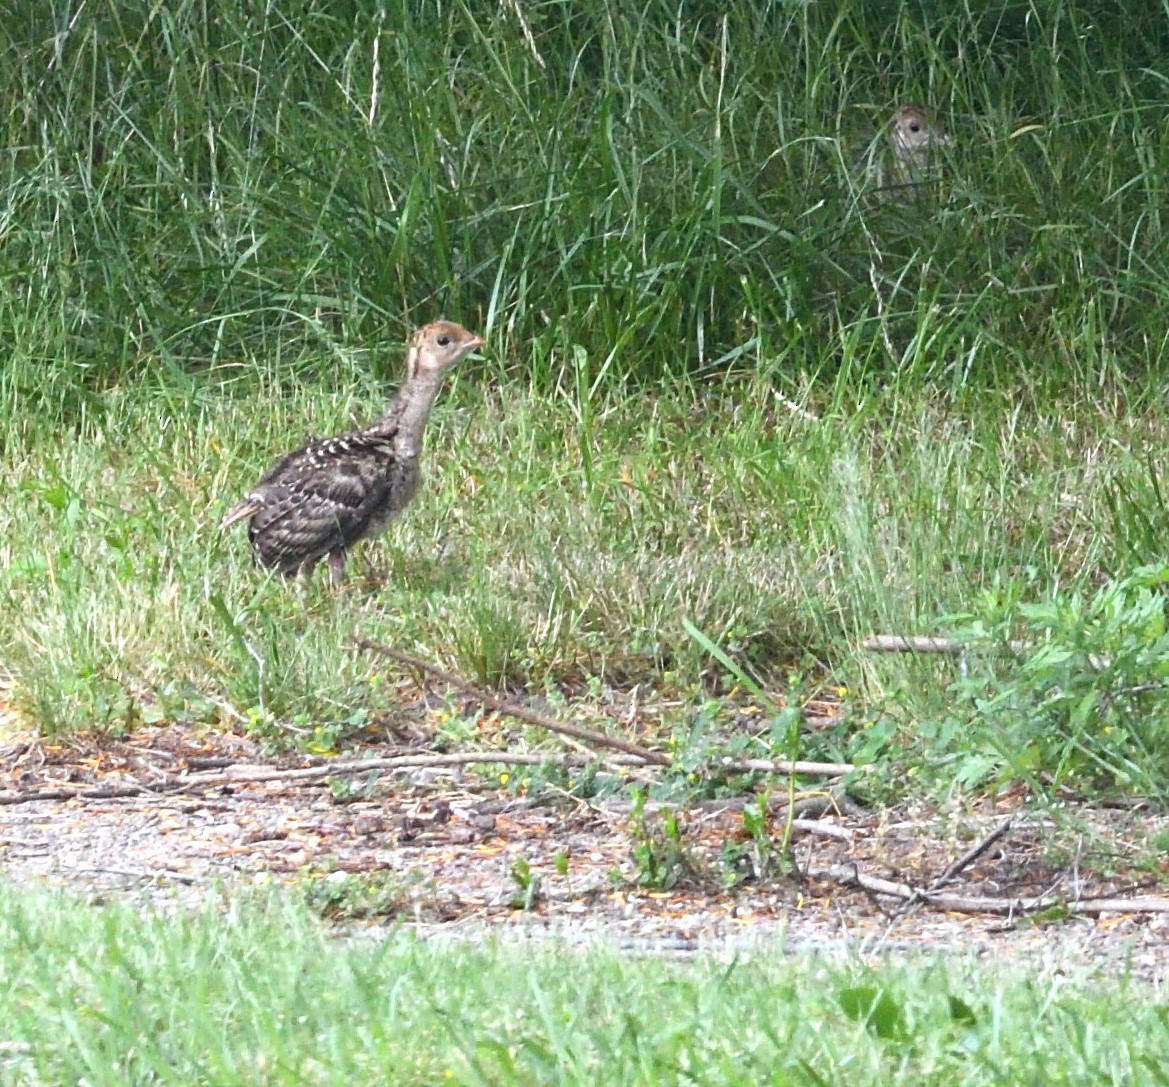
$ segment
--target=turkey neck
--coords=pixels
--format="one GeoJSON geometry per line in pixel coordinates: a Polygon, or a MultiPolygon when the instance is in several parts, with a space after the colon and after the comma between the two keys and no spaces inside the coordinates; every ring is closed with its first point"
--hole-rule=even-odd
{"type": "Polygon", "coordinates": [[[407,374],[400,389],[382,417],[373,429],[391,436],[395,451],[402,458],[418,457],[421,449],[424,430],[444,375],[419,370],[417,363],[417,349],[412,348],[407,359],[407,374]]]}

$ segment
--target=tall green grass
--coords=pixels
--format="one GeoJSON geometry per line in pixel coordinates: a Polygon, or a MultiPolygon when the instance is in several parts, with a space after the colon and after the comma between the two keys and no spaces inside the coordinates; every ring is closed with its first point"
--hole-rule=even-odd
{"type": "Polygon", "coordinates": [[[854,365],[956,385],[972,378],[1089,381],[1139,372],[1162,361],[1166,319],[1164,84],[1146,61],[1151,42],[1166,40],[1166,13],[1082,2],[1006,3],[936,10],[934,6],[609,3],[340,5],[308,0],[276,6],[191,2],[18,6],[4,22],[3,297],[0,326],[13,348],[3,397],[72,404],[75,393],[119,380],[213,370],[217,377],[317,363],[347,345],[391,338],[440,310],[488,328],[509,369],[569,373],[582,349],[590,380],[724,369],[756,340],[785,377],[854,365]],[[931,200],[907,207],[866,199],[849,167],[859,145],[900,98],[932,101],[957,141],[947,180],[931,200]],[[1099,29],[1123,13],[1124,36],[1099,29]]]}

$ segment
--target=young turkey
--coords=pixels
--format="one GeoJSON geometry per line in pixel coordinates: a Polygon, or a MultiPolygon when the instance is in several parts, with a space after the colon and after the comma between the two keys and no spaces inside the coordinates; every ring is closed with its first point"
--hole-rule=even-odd
{"type": "Polygon", "coordinates": [[[858,170],[864,174],[868,183],[887,197],[903,200],[919,196],[924,183],[938,179],[941,163],[941,149],[952,145],[952,141],[932,112],[927,107],[914,103],[904,103],[897,108],[890,122],[886,140],[873,140],[858,160],[858,170]]]}
{"type": "Polygon", "coordinates": [[[319,560],[327,555],[333,585],[343,582],[347,552],[360,540],[383,530],[411,501],[420,481],[419,461],[426,422],[446,372],[465,355],[484,345],[484,340],[452,322],[438,321],[421,328],[414,336],[407,356],[405,381],[379,421],[367,428],[312,442],[282,458],[222,520],[221,531],[246,520],[249,538],[258,562],[285,575],[309,575],[319,560]]]}
{"type": "Polygon", "coordinates": [[[892,120],[889,141],[893,157],[892,170],[894,184],[911,186],[927,180],[936,175],[940,162],[940,148],[949,146],[951,141],[938,121],[926,107],[911,102],[899,106],[892,120]]]}

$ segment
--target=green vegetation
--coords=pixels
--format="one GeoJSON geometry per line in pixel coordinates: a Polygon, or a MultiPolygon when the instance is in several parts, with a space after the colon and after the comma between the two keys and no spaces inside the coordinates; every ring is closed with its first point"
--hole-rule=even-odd
{"type": "Polygon", "coordinates": [[[0,1077],[5,1083],[198,1084],[567,1084],[724,1083],[871,1084],[1164,1083],[1169,1027],[1164,1010],[1138,983],[1083,983],[1073,966],[1036,981],[950,957],[933,964],[868,968],[844,959],[820,960],[761,951],[728,961],[701,956],[681,961],[559,946],[419,944],[403,936],[331,942],[301,908],[289,903],[211,903],[199,914],[173,916],[0,894],[0,956],[7,980],[0,990],[0,1077]]]}
{"type": "Polygon", "coordinates": [[[1169,633],[1166,629],[1164,587],[1169,578],[1169,565],[1144,568],[1117,582],[1110,582],[1086,599],[1078,591],[1035,603],[1023,600],[1022,586],[1012,587],[1013,600],[994,592],[982,594],[982,613],[974,616],[963,640],[973,647],[1005,648],[1017,658],[1004,677],[985,667],[953,684],[960,708],[973,706],[975,719],[991,727],[981,728],[958,775],[970,784],[996,767],[1031,779],[1044,770],[1055,780],[1093,775],[1155,793],[1163,784],[1152,770],[1169,736],[1164,682],[1169,676],[1169,633]],[[1012,648],[1011,637],[1021,627],[1028,648],[1012,648]]]}
{"type": "Polygon", "coordinates": [[[874,368],[955,388],[975,375],[1013,385],[1021,374],[1091,382],[1160,364],[1167,311],[1161,226],[1166,149],[1162,82],[1149,65],[1169,37],[1164,12],[1089,2],[993,3],[978,11],[910,5],[717,5],[565,3],[476,6],[421,3],[391,15],[375,4],[297,0],[278,9],[217,1],[28,7],[5,23],[5,292],[0,319],[15,347],[7,390],[70,403],[76,388],[149,373],[175,381],[210,368],[217,382],[321,367],[439,310],[490,329],[498,366],[592,389],[612,378],[723,370],[736,357],[792,377],[848,367],[855,380],[874,368]],[[851,163],[857,147],[900,98],[932,101],[958,139],[953,178],[932,207],[889,207],[858,193],[851,163]],[[1095,27],[1124,13],[1125,35],[1104,36],[1095,27]]]}
{"type": "Polygon", "coordinates": [[[1160,560],[1169,519],[1155,455],[1169,428],[1161,387],[1169,313],[1169,254],[1162,231],[1169,152],[1164,85],[1151,63],[1169,48],[1165,11],[1123,9],[1124,36],[1099,33],[1122,9],[1098,0],[944,8],[911,4],[418,4],[390,12],[374,4],[209,2],[25,5],[0,29],[1,159],[0,432],[6,499],[0,506],[0,620],[13,701],[42,728],[127,727],[145,718],[227,721],[328,746],[387,703],[379,666],[348,650],[351,634],[386,639],[495,685],[644,684],[699,702],[711,658],[693,629],[774,690],[794,672],[856,691],[876,725],[815,736],[801,754],[926,765],[967,782],[1087,774],[1146,791],[1164,789],[1164,713],[1161,674],[1158,620],[1134,623],[1131,650],[1111,676],[1030,675],[1016,682],[1010,660],[979,654],[956,691],[953,664],[870,658],[857,652],[865,634],[936,632],[943,617],[981,615],[994,639],[1071,637],[1061,609],[1102,589],[1149,617],[1162,597],[1127,593],[1131,571],[1160,560]],[[398,371],[397,346],[411,327],[442,312],[489,335],[484,361],[465,365],[438,405],[423,500],[355,564],[360,575],[342,594],[267,580],[250,566],[241,539],[218,539],[217,518],[284,446],[371,417],[398,371]],[[851,163],[898,99],[932,102],[956,141],[941,182],[912,202],[864,191],[851,163]],[[1071,751],[1100,724],[1126,731],[1134,704],[1149,722],[1082,760],[1071,751]],[[1077,707],[1031,713],[1075,688],[1077,707]]]}

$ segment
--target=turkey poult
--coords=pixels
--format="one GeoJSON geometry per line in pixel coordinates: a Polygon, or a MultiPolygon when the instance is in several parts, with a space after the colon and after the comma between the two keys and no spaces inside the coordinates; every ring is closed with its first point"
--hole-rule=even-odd
{"type": "Polygon", "coordinates": [[[941,150],[953,143],[930,109],[915,103],[903,103],[893,114],[885,140],[873,140],[857,162],[858,169],[873,187],[896,199],[904,199],[920,195],[923,185],[938,178],[942,159],[941,150]]]}
{"type": "Polygon", "coordinates": [[[370,427],[329,438],[314,440],[280,460],[245,498],[231,508],[222,520],[221,531],[247,520],[249,539],[259,563],[284,575],[309,575],[319,560],[327,555],[333,585],[343,582],[347,552],[358,540],[380,532],[411,501],[420,481],[419,461],[425,425],[445,374],[455,363],[484,344],[484,340],[452,322],[440,321],[423,326],[414,336],[407,355],[405,380],[381,419],[370,427]]]}
{"type": "Polygon", "coordinates": [[[940,160],[939,149],[950,145],[951,141],[940,124],[927,108],[914,103],[906,103],[899,107],[893,117],[889,139],[893,157],[894,180],[900,184],[909,185],[929,179],[938,168],[940,160]]]}

